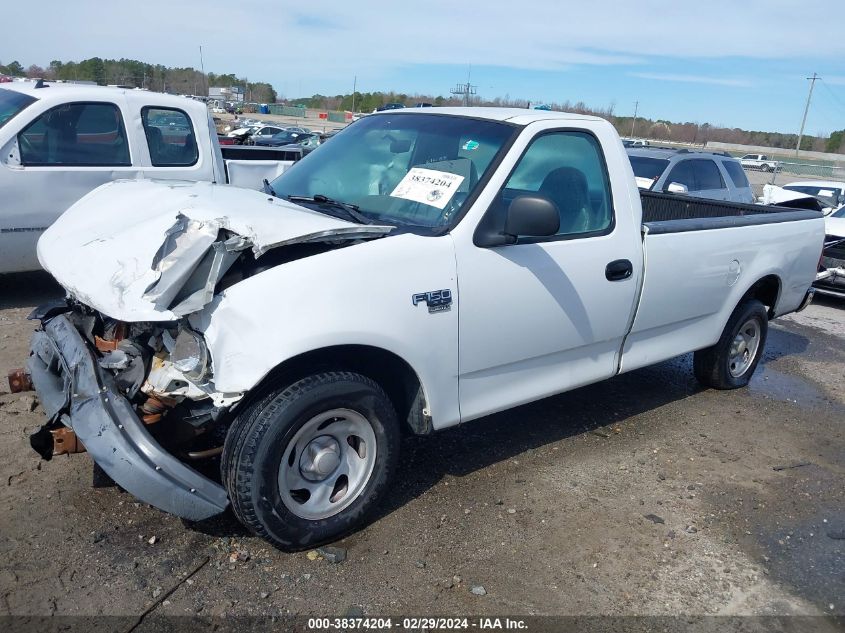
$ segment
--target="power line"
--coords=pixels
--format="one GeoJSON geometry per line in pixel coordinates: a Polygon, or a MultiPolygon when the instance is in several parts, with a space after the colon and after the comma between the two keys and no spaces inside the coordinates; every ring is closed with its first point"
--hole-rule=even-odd
{"type": "Polygon", "coordinates": [[[845,108],[845,101],[842,101],[833,91],[830,87],[827,82],[819,78],[822,84],[834,100],[838,102],[841,107],[845,108]]]}

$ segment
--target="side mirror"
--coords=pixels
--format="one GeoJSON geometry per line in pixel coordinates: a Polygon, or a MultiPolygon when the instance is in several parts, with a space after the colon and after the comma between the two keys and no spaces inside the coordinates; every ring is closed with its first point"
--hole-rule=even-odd
{"type": "Polygon", "coordinates": [[[688,193],[688,188],[686,185],[676,182],[671,182],[665,187],[664,191],[671,193],[684,194],[688,193]]]}
{"type": "Polygon", "coordinates": [[[560,229],[560,214],[556,205],[548,198],[541,196],[525,196],[516,197],[509,206],[505,223],[504,234],[511,236],[524,236],[541,237],[555,235],[560,229]]]}

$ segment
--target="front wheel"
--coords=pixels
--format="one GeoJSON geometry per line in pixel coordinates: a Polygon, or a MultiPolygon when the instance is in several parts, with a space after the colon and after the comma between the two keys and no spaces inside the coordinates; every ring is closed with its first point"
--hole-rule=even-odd
{"type": "Polygon", "coordinates": [[[766,341],[768,325],[768,315],[765,307],[759,300],[747,300],[740,304],[731,315],[719,340],[714,346],[695,352],[693,363],[695,377],[702,385],[718,389],[734,389],[746,386],[750,380],[762,356],[766,341]]]}
{"type": "Polygon", "coordinates": [[[226,441],[222,464],[222,475],[236,515],[245,526],[281,549],[296,550],[337,539],[361,526],[384,495],[398,459],[400,433],[395,411],[384,391],[373,381],[361,375],[348,372],[328,372],[310,376],[270,394],[247,409],[234,422],[226,441]]]}

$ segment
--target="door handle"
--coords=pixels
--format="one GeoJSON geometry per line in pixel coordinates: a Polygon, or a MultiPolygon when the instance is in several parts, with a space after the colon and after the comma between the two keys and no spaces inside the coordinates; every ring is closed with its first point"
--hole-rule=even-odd
{"type": "Polygon", "coordinates": [[[612,281],[618,281],[627,279],[631,277],[633,273],[633,266],[630,260],[625,259],[621,259],[610,262],[606,267],[605,274],[607,280],[612,281]]]}

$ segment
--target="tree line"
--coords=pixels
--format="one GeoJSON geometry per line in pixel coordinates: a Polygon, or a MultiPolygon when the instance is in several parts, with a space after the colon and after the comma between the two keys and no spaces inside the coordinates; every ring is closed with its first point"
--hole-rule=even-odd
{"type": "MultiPolygon", "coordinates": [[[[709,142],[719,142],[763,146],[794,151],[798,138],[797,134],[747,130],[695,122],[673,122],[661,119],[654,120],[642,117],[620,116],[616,114],[614,105],[604,108],[589,107],[583,102],[565,102],[544,104],[555,110],[597,116],[610,121],[621,136],[630,136],[660,141],[668,141],[691,144],[705,144],[709,142]]],[[[369,112],[388,103],[401,103],[408,108],[420,103],[430,103],[436,106],[459,106],[465,103],[463,97],[452,95],[447,96],[389,92],[355,92],[354,109],[360,112],[369,112]]],[[[331,96],[316,94],[310,97],[292,100],[292,104],[314,109],[335,110],[353,110],[353,94],[347,94],[331,96]]],[[[828,135],[804,135],[801,142],[801,150],[845,153],[845,129],[828,135]]],[[[488,99],[474,96],[470,105],[529,108],[539,105],[524,99],[513,99],[507,96],[488,99]]]]}
{"type": "MultiPolygon", "coordinates": [[[[233,74],[204,73],[191,67],[177,68],[127,59],[112,60],[95,57],[78,62],[53,60],[46,69],[34,64],[25,68],[17,60],[5,65],[0,62],[0,74],[67,80],[92,81],[102,85],[117,84],[179,94],[208,95],[208,87],[243,87],[246,102],[273,103],[281,101],[271,84],[264,82],[250,82],[233,74]]],[[[754,131],[695,122],[674,122],[616,115],[614,105],[604,108],[591,107],[582,102],[565,102],[544,104],[556,110],[599,116],[611,122],[622,136],[695,144],[718,142],[763,146],[791,150],[795,148],[798,135],[774,132],[754,131]]],[[[411,107],[419,103],[428,103],[438,106],[457,106],[465,104],[463,98],[455,96],[412,94],[390,91],[382,91],[332,95],[317,94],[307,97],[283,102],[315,109],[368,112],[388,103],[399,103],[411,107]]],[[[845,129],[828,135],[806,135],[802,138],[801,149],[845,154],[845,129]]],[[[506,95],[492,100],[473,95],[471,105],[529,108],[535,105],[523,99],[513,99],[506,95]]]]}
{"type": "Polygon", "coordinates": [[[105,59],[94,57],[77,62],[53,60],[46,68],[33,64],[25,68],[17,60],[5,65],[0,62],[0,74],[22,77],[94,82],[100,85],[118,85],[136,87],[161,92],[196,95],[208,95],[208,87],[243,87],[246,101],[261,103],[276,103],[277,94],[272,85],[265,82],[250,82],[231,73],[227,74],[204,73],[191,67],[180,68],[148,63],[130,59],[105,59]]]}

